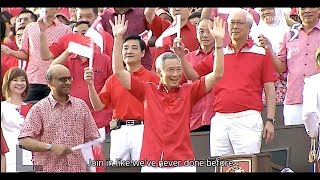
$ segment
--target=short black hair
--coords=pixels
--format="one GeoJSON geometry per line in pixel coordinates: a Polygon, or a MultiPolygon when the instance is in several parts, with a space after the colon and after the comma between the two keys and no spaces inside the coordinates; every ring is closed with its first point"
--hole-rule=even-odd
{"type": "Polygon", "coordinates": [[[144,41],[143,41],[139,35],[129,35],[125,37],[124,42],[124,43],[128,41],[129,40],[138,40],[140,45],[141,51],[145,50],[146,49],[146,45],[144,41]]]}
{"type": "Polygon", "coordinates": [[[1,16],[0,19],[1,23],[0,28],[1,26],[1,42],[3,42],[6,34],[6,25],[7,21],[5,20],[3,16],[1,16]]]}
{"type": "Polygon", "coordinates": [[[89,28],[90,26],[88,21],[78,21],[74,24],[73,28],[77,27],[82,24],[84,24],[88,25],[89,28]]]}
{"type": "Polygon", "coordinates": [[[23,10],[19,13],[18,18],[21,14],[30,13],[31,15],[31,19],[34,21],[32,22],[36,22],[38,18],[38,16],[34,14],[35,13],[27,9],[25,9],[23,10]]]}
{"type": "Polygon", "coordinates": [[[197,11],[192,13],[191,14],[188,18],[189,20],[193,18],[198,18],[196,17],[201,18],[201,12],[197,11]]]}
{"type": "Polygon", "coordinates": [[[2,11],[1,13],[2,19],[3,17],[6,22],[10,22],[10,19],[13,17],[12,14],[11,14],[7,11],[2,11]]]}
{"type": "Polygon", "coordinates": [[[197,28],[198,26],[199,25],[201,21],[206,20],[208,20],[212,22],[214,21],[210,18],[202,18],[202,20],[201,18],[197,24],[197,28]]]}

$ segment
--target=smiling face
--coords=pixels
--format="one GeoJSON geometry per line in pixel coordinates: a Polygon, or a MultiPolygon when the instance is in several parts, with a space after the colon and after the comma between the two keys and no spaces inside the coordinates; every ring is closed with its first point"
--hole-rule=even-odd
{"type": "Polygon", "coordinates": [[[228,24],[229,34],[232,40],[236,40],[235,41],[247,39],[249,35],[250,29],[251,28],[248,22],[247,23],[246,13],[242,11],[238,11],[240,12],[233,13],[229,15],[228,20],[228,24]]]}
{"type": "Polygon", "coordinates": [[[164,60],[160,59],[156,61],[161,61],[158,66],[157,69],[157,73],[160,79],[161,83],[169,89],[169,90],[178,86],[181,78],[182,73],[182,69],[180,60],[177,58],[169,57],[171,58],[163,58],[164,60]]]}
{"type": "Polygon", "coordinates": [[[27,98],[29,90],[29,84],[28,80],[27,75],[24,70],[23,70],[19,68],[15,67],[6,72],[3,78],[2,92],[5,99],[7,99],[14,96],[17,97],[22,97],[23,99],[27,98]]]}
{"type": "Polygon", "coordinates": [[[9,86],[9,90],[11,95],[15,95],[22,96],[22,95],[25,91],[27,87],[27,83],[25,78],[26,77],[21,76],[17,77],[11,80],[9,86]]]}
{"type": "Polygon", "coordinates": [[[211,34],[209,30],[209,25],[211,26],[213,22],[209,19],[204,19],[200,21],[197,27],[197,38],[200,44],[205,47],[213,46],[214,42],[214,38],[211,34]]]}
{"type": "Polygon", "coordinates": [[[301,19],[302,23],[302,24],[307,25],[312,25],[319,21],[320,8],[315,8],[307,7],[305,8],[299,8],[299,15],[301,19]]]}
{"type": "Polygon", "coordinates": [[[139,40],[135,39],[130,39],[123,43],[122,53],[123,59],[126,64],[131,64],[140,63],[145,51],[141,49],[140,42],[139,40]]]}
{"type": "Polygon", "coordinates": [[[53,67],[49,70],[47,71],[50,71],[49,81],[48,84],[51,89],[52,92],[53,90],[53,94],[60,96],[58,97],[63,97],[69,94],[70,92],[70,91],[72,80],[70,72],[65,66],[62,65],[53,67]]]}
{"type": "Polygon", "coordinates": [[[259,14],[261,19],[262,20],[267,24],[272,24],[274,22],[275,18],[275,9],[273,8],[262,8],[259,10],[259,14]]]}

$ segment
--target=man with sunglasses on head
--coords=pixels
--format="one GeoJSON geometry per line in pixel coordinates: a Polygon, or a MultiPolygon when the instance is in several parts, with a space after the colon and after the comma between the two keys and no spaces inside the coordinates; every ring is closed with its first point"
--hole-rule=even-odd
{"type": "Polygon", "coordinates": [[[69,95],[71,91],[71,84],[73,79],[69,70],[65,66],[58,64],[50,66],[46,75],[46,79],[51,92],[48,96],[41,100],[32,107],[29,112],[21,129],[21,132],[19,136],[19,144],[24,148],[33,152],[35,169],[36,171],[49,172],[86,172],[86,164],[81,154],[81,150],[72,150],[71,148],[90,141],[100,138],[98,129],[87,104],[81,99],[69,95]]]}

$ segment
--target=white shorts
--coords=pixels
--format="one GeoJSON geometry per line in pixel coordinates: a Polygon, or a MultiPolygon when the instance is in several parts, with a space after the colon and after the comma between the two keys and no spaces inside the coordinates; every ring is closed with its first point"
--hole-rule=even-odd
{"type": "Polygon", "coordinates": [[[238,154],[249,154],[260,153],[262,135],[263,127],[263,121],[261,115],[259,111],[251,110],[235,113],[216,113],[214,117],[211,119],[210,142],[210,152],[212,157],[216,156],[220,156],[238,154]]]}
{"type": "Polygon", "coordinates": [[[140,154],[142,145],[144,126],[143,124],[139,124],[141,125],[136,125],[132,126],[128,125],[122,125],[120,129],[112,130],[110,134],[111,141],[110,142],[110,160],[115,163],[117,159],[120,159],[124,161],[131,160],[139,160],[140,158],[140,154]]]}
{"type": "Polygon", "coordinates": [[[301,104],[288,105],[284,104],[283,111],[284,121],[284,125],[288,126],[289,125],[297,125],[304,124],[302,118],[302,109],[303,105],[301,104]]]}
{"type": "Polygon", "coordinates": [[[185,167],[187,166],[175,167],[165,167],[167,168],[155,167],[145,166],[141,168],[141,172],[189,172],[193,173],[191,172],[196,172],[196,168],[195,166],[185,167]]]}

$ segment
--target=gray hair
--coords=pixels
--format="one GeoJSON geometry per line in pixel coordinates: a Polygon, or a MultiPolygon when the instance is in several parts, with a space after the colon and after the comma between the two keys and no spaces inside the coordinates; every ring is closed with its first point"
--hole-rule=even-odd
{"type": "Polygon", "coordinates": [[[157,57],[156,62],[156,70],[161,69],[159,70],[163,70],[164,68],[164,63],[166,59],[178,59],[179,63],[181,63],[180,59],[178,57],[175,53],[171,52],[165,52],[163,53],[159,56],[157,57]]]}
{"type": "Polygon", "coordinates": [[[243,9],[238,9],[230,13],[227,19],[228,24],[232,23],[231,22],[231,18],[230,18],[231,16],[240,12],[245,14],[246,16],[246,22],[248,23],[250,30],[252,27],[254,22],[254,18],[253,17],[247,10],[243,9]]]}

